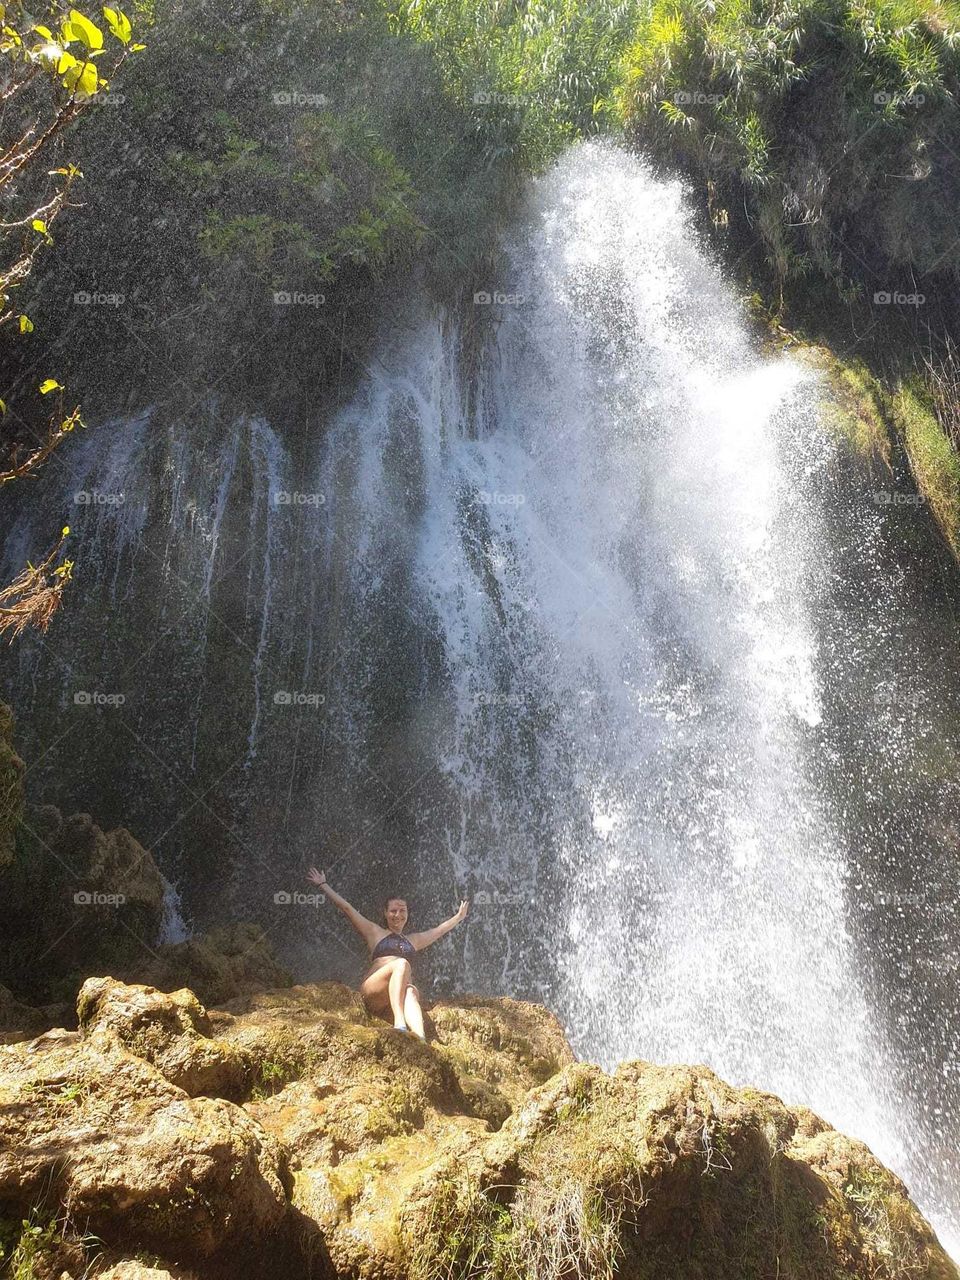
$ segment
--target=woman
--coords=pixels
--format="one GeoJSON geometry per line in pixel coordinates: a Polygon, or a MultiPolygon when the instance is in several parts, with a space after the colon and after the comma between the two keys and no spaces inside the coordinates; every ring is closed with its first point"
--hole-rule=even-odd
{"type": "Polygon", "coordinates": [[[370,949],[372,963],[359,988],[368,1010],[382,1016],[393,1016],[394,1027],[401,1032],[411,1032],[422,1040],[426,1039],[418,989],[412,983],[411,959],[416,952],[424,949],[445,935],[467,916],[468,902],[463,900],[456,914],[432,929],[405,936],[403,932],[408,916],[406,900],[398,897],[388,897],[384,907],[385,928],[367,919],[331,888],[324,874],[312,866],[307,877],[345,916],[370,949]]]}

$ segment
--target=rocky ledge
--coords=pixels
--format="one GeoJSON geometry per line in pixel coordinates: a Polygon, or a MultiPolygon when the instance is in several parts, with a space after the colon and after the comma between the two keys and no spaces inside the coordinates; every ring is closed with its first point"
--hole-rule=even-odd
{"type": "Polygon", "coordinates": [[[468,998],[431,1009],[432,1044],[425,1046],[368,1017],[354,993],[334,983],[255,994],[207,1012],[193,994],[93,978],[79,992],[79,1031],[53,1030],[0,1048],[0,1207],[6,1263],[12,1275],[39,1280],[221,1280],[353,1277],[364,1280],[568,1280],[619,1276],[631,1280],[958,1280],[958,1274],[898,1180],[861,1144],[835,1132],[813,1114],[755,1090],[731,1088],[704,1067],[667,1067],[631,1061],[611,1075],[574,1059],[557,1021],[542,1008],[510,1000],[468,998]]]}

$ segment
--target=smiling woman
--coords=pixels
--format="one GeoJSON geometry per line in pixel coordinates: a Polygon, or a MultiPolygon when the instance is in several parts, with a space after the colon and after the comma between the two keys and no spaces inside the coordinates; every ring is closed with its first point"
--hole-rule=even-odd
{"type": "Polygon", "coordinates": [[[387,897],[383,907],[384,926],[367,919],[331,888],[324,874],[313,866],[306,877],[322,889],[323,893],[345,916],[370,949],[372,963],[359,988],[368,1010],[385,1018],[392,1014],[395,1030],[409,1032],[426,1041],[419,990],[412,982],[412,960],[415,954],[443,937],[466,917],[469,902],[464,900],[455,914],[432,929],[407,935],[403,931],[409,918],[406,900],[398,896],[387,897]]]}

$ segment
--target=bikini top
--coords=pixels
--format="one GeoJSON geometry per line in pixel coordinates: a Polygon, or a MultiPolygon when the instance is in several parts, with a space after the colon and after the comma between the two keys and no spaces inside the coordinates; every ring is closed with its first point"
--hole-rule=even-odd
{"type": "Polygon", "coordinates": [[[401,957],[409,960],[415,955],[416,949],[412,942],[402,934],[389,933],[376,944],[371,954],[371,959],[377,959],[385,957],[401,957]]]}

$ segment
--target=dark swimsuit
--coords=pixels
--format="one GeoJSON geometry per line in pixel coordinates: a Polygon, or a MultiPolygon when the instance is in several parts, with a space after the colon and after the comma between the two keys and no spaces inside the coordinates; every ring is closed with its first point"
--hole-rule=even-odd
{"type": "Polygon", "coordinates": [[[387,957],[398,957],[410,960],[416,953],[416,948],[403,934],[389,933],[378,942],[371,953],[371,959],[376,960],[387,957]]]}

